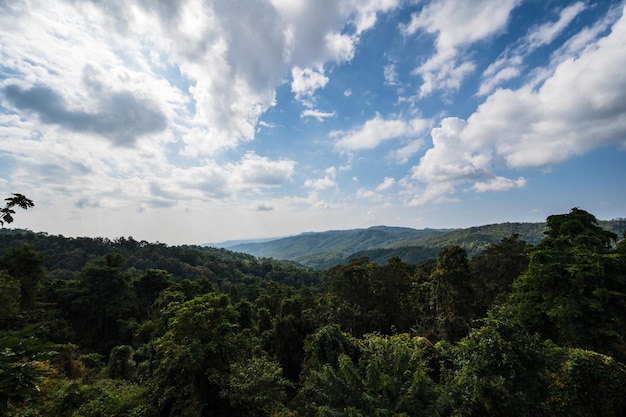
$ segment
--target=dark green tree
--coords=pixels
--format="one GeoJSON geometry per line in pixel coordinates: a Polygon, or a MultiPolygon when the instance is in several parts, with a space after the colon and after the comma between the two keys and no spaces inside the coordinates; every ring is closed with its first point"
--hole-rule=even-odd
{"type": "Polygon", "coordinates": [[[458,246],[452,246],[442,250],[439,254],[434,268],[430,277],[437,317],[437,329],[441,338],[451,341],[456,341],[468,334],[474,314],[475,304],[474,294],[471,284],[471,275],[466,251],[458,246]]]}
{"type": "Polygon", "coordinates": [[[0,270],[6,270],[8,274],[20,282],[20,308],[23,310],[32,310],[35,306],[36,298],[40,288],[41,282],[45,276],[44,259],[31,245],[23,245],[6,250],[0,259],[0,270]]]}
{"type": "Polygon", "coordinates": [[[337,352],[336,365],[319,361],[310,364],[307,368],[299,401],[301,405],[301,414],[310,416],[438,416],[442,411],[439,406],[439,391],[429,374],[430,370],[428,365],[433,346],[424,338],[416,337],[412,338],[406,334],[387,336],[369,334],[352,342],[357,351],[354,355],[337,352]]]}
{"type": "Polygon", "coordinates": [[[20,306],[20,284],[19,280],[13,277],[6,271],[0,269],[0,323],[15,316],[19,312],[20,306]]]}
{"type": "Polygon", "coordinates": [[[18,331],[0,331],[0,416],[6,412],[10,404],[17,405],[33,399],[39,392],[39,385],[46,375],[46,368],[43,364],[57,353],[54,349],[54,345],[35,337],[36,326],[31,326],[18,331]]]}
{"type": "Polygon", "coordinates": [[[77,287],[69,306],[69,319],[80,337],[79,344],[103,354],[107,354],[116,345],[130,343],[131,333],[123,329],[124,321],[130,319],[134,308],[135,296],[132,285],[132,277],[121,269],[125,261],[121,255],[115,254],[110,254],[91,263],[83,270],[77,287]]]}
{"type": "Polygon", "coordinates": [[[532,331],[536,331],[562,345],[590,349],[603,353],[612,353],[617,345],[622,344],[626,329],[626,273],[624,255],[613,248],[616,235],[599,227],[596,217],[575,207],[567,214],[548,217],[545,238],[531,250],[529,268],[515,283],[511,301],[520,320],[532,331]]]}
{"type": "Polygon", "coordinates": [[[540,338],[527,332],[520,323],[503,314],[502,317],[490,316],[481,328],[473,330],[470,335],[459,342],[455,348],[454,363],[454,372],[451,379],[447,384],[455,415],[460,416],[520,416],[536,417],[544,415],[544,402],[547,398],[548,383],[543,377],[543,373],[546,368],[546,355],[540,338]]]}
{"type": "Polygon", "coordinates": [[[251,356],[251,348],[248,339],[238,332],[237,313],[230,303],[227,295],[222,294],[208,293],[184,303],[171,303],[163,313],[167,318],[167,331],[153,342],[156,369],[150,381],[150,400],[157,416],[166,416],[197,417],[211,415],[228,415],[231,410],[229,402],[219,393],[228,388],[231,366],[251,356]]]}
{"type": "Polygon", "coordinates": [[[506,301],[511,291],[513,282],[528,268],[529,258],[526,242],[520,239],[520,234],[513,234],[512,236],[502,239],[500,243],[490,245],[482,252],[470,259],[469,263],[472,279],[472,285],[476,299],[477,307],[477,314],[483,316],[494,304],[500,304],[506,301]]]}

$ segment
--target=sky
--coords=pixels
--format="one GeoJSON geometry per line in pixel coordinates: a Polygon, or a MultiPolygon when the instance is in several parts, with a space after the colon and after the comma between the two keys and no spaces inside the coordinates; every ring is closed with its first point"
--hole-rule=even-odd
{"type": "Polygon", "coordinates": [[[65,236],[126,237],[175,245],[295,235],[303,232],[352,229],[380,225],[420,228],[457,228],[504,222],[540,221],[578,206],[603,220],[626,217],[626,18],[624,2],[615,0],[183,0],[0,0],[0,193],[22,193],[34,201],[36,207],[16,214],[12,227],[65,236]]]}

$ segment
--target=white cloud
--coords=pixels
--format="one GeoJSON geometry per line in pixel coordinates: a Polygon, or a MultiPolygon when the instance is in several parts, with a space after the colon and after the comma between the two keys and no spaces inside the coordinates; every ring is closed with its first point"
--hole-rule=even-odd
{"type": "Polygon", "coordinates": [[[384,69],[384,74],[385,84],[392,86],[396,86],[399,85],[399,76],[394,63],[384,66],[383,71],[384,69]]]}
{"type": "Polygon", "coordinates": [[[460,2],[439,0],[431,2],[424,6],[420,12],[413,14],[409,23],[401,28],[406,35],[412,35],[421,30],[436,36],[436,53],[424,63],[415,69],[414,73],[420,75],[423,79],[423,83],[420,89],[420,96],[424,97],[439,89],[458,89],[463,79],[474,70],[475,66],[471,61],[457,62],[462,58],[459,51],[463,47],[487,38],[502,31],[508,22],[510,12],[519,4],[521,0],[505,0],[501,1],[481,0],[460,2]]]}
{"type": "Polygon", "coordinates": [[[251,152],[248,152],[239,163],[226,165],[226,170],[231,172],[233,177],[241,183],[244,187],[248,186],[259,187],[275,187],[290,182],[293,174],[296,162],[291,160],[285,160],[273,161],[266,157],[262,157],[251,152]]]}
{"type": "Polygon", "coordinates": [[[484,155],[472,153],[462,142],[460,136],[468,123],[458,118],[449,117],[442,120],[440,126],[431,130],[433,147],[427,151],[421,159],[419,165],[414,168],[412,176],[416,179],[426,182],[441,182],[462,180],[483,177],[488,170],[489,158],[484,155]]]}
{"type": "Polygon", "coordinates": [[[373,149],[380,145],[381,142],[394,139],[414,136],[425,130],[429,125],[429,121],[420,118],[416,118],[411,120],[391,119],[383,119],[378,113],[374,118],[369,120],[359,128],[348,132],[338,131],[332,133],[332,137],[340,137],[335,144],[336,148],[342,150],[360,150],[373,149]]]}
{"type": "Polygon", "coordinates": [[[320,122],[324,121],[324,119],[329,118],[335,116],[335,112],[324,112],[317,110],[309,109],[305,109],[301,114],[300,118],[310,117],[314,118],[320,122]]]}
{"type": "Polygon", "coordinates": [[[352,59],[360,34],[374,26],[378,14],[398,6],[398,1],[307,1],[295,3],[276,0],[250,3],[241,0],[206,2],[199,0],[150,4],[140,1],[111,0],[106,2],[52,3],[40,1],[12,6],[2,17],[2,44],[8,46],[0,52],[3,65],[18,73],[26,90],[34,86],[34,80],[45,87],[53,87],[73,111],[89,111],[98,105],[98,94],[85,89],[83,73],[88,66],[97,69],[100,86],[106,91],[131,94],[153,102],[179,130],[188,156],[207,155],[253,140],[260,115],[276,104],[275,89],[284,82],[284,76],[295,67],[297,77],[315,67],[308,79],[294,81],[294,94],[306,98],[329,81],[322,69],[325,62],[342,62],[352,59]],[[180,85],[171,85],[165,80],[166,73],[178,73],[182,81],[180,85]],[[348,21],[354,23],[353,34],[345,33],[348,21]]]}
{"type": "Polygon", "coordinates": [[[330,188],[334,188],[339,187],[335,179],[336,177],[336,167],[331,167],[326,170],[326,174],[324,178],[314,179],[309,179],[305,181],[305,186],[309,188],[313,188],[315,190],[319,191],[330,188]]]}
{"type": "Polygon", "coordinates": [[[576,16],[586,8],[585,4],[581,0],[561,10],[558,21],[550,22],[534,28],[530,29],[525,41],[527,45],[525,48],[533,50],[539,47],[550,43],[573,21],[576,16]]]}
{"type": "Polygon", "coordinates": [[[529,29],[526,35],[509,48],[492,64],[485,70],[482,76],[482,82],[479,88],[478,95],[487,95],[495,90],[495,88],[504,82],[520,75],[524,61],[529,55],[539,48],[550,43],[567,28],[576,16],[584,10],[586,6],[583,2],[576,2],[560,11],[558,20],[545,23],[542,25],[533,27],[529,29]]]}
{"type": "Polygon", "coordinates": [[[527,186],[527,180],[523,177],[521,177],[516,180],[498,176],[496,177],[484,182],[477,182],[472,186],[477,192],[498,191],[506,191],[515,188],[519,188],[527,186]]]}
{"type": "Polygon", "coordinates": [[[404,164],[408,162],[411,157],[419,152],[424,146],[424,139],[418,139],[412,141],[403,147],[399,149],[390,152],[390,158],[399,164],[404,164]]]}
{"type": "Polygon", "coordinates": [[[324,68],[304,68],[294,67],[291,72],[293,80],[291,86],[291,90],[295,95],[298,100],[310,99],[317,89],[323,88],[328,82],[329,78],[324,75],[324,68]]]}
{"type": "Polygon", "coordinates": [[[383,182],[376,187],[376,191],[383,191],[388,189],[394,186],[396,182],[394,178],[389,177],[385,177],[383,182]]]}
{"type": "Polygon", "coordinates": [[[626,74],[623,69],[626,58],[626,16],[622,16],[611,28],[611,33],[601,39],[591,40],[584,49],[577,48],[579,53],[545,68],[550,74],[540,88],[534,90],[532,83],[517,90],[501,89],[492,94],[466,121],[458,118],[444,118],[439,127],[432,130],[433,147],[429,149],[412,171],[412,178],[426,185],[426,189],[413,200],[414,205],[452,195],[460,184],[473,182],[476,192],[524,186],[526,179],[512,180],[494,176],[493,170],[504,166],[515,169],[528,168],[546,168],[599,147],[626,144],[626,74]]]}

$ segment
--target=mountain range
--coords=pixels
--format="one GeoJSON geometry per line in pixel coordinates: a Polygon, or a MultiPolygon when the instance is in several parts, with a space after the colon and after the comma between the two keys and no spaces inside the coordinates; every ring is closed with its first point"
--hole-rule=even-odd
{"type": "MultiPolygon", "coordinates": [[[[542,222],[534,223],[500,223],[460,229],[416,229],[404,227],[375,226],[363,229],[337,230],[321,232],[307,232],[295,236],[251,241],[237,241],[206,245],[224,248],[232,251],[248,253],[257,257],[273,258],[295,262],[305,266],[317,269],[327,269],[355,258],[365,257],[384,265],[389,257],[398,256],[405,262],[416,264],[424,260],[436,258],[440,250],[448,246],[457,245],[465,249],[470,257],[480,252],[488,245],[500,242],[504,238],[517,233],[526,243],[535,244],[542,239],[546,224],[542,222]]],[[[626,230],[626,218],[599,222],[600,226],[615,233],[621,238],[626,230]]]]}

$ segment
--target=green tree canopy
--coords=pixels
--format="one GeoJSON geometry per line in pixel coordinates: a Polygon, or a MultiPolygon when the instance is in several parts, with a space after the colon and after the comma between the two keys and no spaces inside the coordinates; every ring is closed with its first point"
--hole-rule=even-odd
{"type": "Polygon", "coordinates": [[[623,252],[611,248],[617,236],[599,227],[594,216],[580,209],[572,209],[569,214],[550,216],[547,222],[546,237],[530,251],[529,269],[515,282],[511,302],[516,309],[518,317],[532,331],[536,331],[562,345],[592,349],[602,353],[612,352],[616,344],[623,343],[626,327],[626,271],[623,252]]]}

